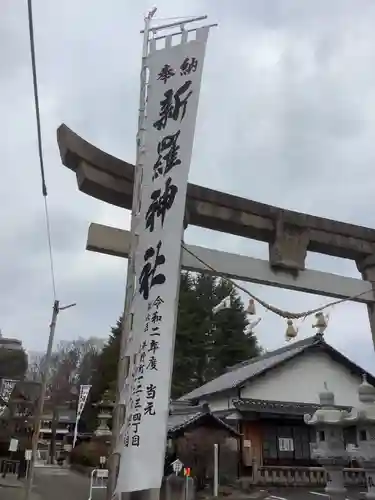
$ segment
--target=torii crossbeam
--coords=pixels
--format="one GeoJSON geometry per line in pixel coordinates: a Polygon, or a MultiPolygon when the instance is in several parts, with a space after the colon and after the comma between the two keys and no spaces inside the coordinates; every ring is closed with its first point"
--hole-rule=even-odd
{"type": "MultiPolygon", "coordinates": [[[[363,227],[283,209],[189,183],[186,204],[186,217],[189,224],[265,242],[269,244],[269,262],[258,259],[194,247],[194,253],[204,253],[207,264],[215,260],[215,267],[221,274],[243,280],[334,297],[349,298],[372,289],[371,293],[363,294],[355,300],[367,304],[373,340],[375,345],[375,304],[374,300],[375,280],[375,229],[363,227]],[[305,269],[305,259],[308,251],[354,260],[364,280],[355,279],[305,269]]],[[[63,165],[76,172],[78,187],[81,191],[100,200],[125,209],[131,209],[133,189],[134,166],[102,151],[78,136],[65,125],[61,125],[56,133],[63,165]]],[[[127,240],[129,236],[127,232],[103,226],[93,225],[89,233],[88,248],[99,252],[126,257],[128,249],[127,240]]],[[[203,269],[185,255],[182,264],[189,269],[203,269]]]]}

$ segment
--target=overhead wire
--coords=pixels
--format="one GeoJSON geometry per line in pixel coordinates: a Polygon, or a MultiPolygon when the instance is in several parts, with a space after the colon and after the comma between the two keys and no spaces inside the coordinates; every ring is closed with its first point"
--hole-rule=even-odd
{"type": "Polygon", "coordinates": [[[45,173],[43,153],[43,147],[41,125],[38,86],[36,63],[33,15],[32,8],[32,0],[28,0],[28,14],[29,36],[32,71],[35,113],[37,130],[37,139],[42,191],[44,202],[47,238],[49,256],[52,287],[54,302],[56,299],[57,294],[56,289],[56,283],[54,265],[53,251],[51,233],[51,228],[47,197],[48,194],[45,173]]]}

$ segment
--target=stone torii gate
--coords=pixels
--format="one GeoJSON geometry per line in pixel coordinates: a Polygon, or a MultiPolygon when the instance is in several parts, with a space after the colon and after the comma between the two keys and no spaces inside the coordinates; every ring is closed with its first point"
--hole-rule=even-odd
{"type": "MultiPolygon", "coordinates": [[[[188,248],[221,275],[241,280],[337,298],[345,298],[367,304],[373,341],[375,347],[375,229],[363,227],[283,209],[189,183],[187,191],[186,210],[186,223],[265,242],[269,245],[269,261],[192,246],[188,248]],[[323,272],[304,269],[307,250],[317,253],[354,260],[363,279],[350,278],[323,272]]],[[[132,205],[134,173],[134,166],[104,152],[87,142],[63,124],[56,132],[62,163],[76,173],[79,190],[102,201],[130,210],[132,205]]],[[[130,232],[96,224],[90,224],[87,248],[97,252],[127,257],[130,249],[130,232]]],[[[182,257],[182,268],[210,272],[185,250],[182,257]]]]}

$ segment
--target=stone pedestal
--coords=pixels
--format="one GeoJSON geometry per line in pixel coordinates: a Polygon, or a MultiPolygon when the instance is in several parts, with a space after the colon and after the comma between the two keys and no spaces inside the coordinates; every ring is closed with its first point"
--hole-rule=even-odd
{"type": "Polygon", "coordinates": [[[319,461],[324,468],[327,474],[327,483],[325,488],[325,492],[329,495],[331,499],[346,499],[346,489],[344,485],[344,477],[343,470],[346,465],[346,462],[342,460],[338,460],[320,459],[319,461]]]}
{"type": "Polygon", "coordinates": [[[373,461],[369,461],[363,460],[361,464],[365,471],[366,480],[367,488],[367,493],[365,494],[365,498],[369,500],[375,500],[375,462],[373,461]]]}

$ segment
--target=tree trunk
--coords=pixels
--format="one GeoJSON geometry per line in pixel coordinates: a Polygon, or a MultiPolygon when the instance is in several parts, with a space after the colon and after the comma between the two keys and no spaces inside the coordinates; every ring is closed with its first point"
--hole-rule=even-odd
{"type": "Polygon", "coordinates": [[[51,433],[50,454],[50,463],[53,464],[55,463],[56,453],[56,438],[58,422],[59,418],[59,414],[57,406],[56,405],[53,409],[52,423],[51,428],[51,433]]]}

